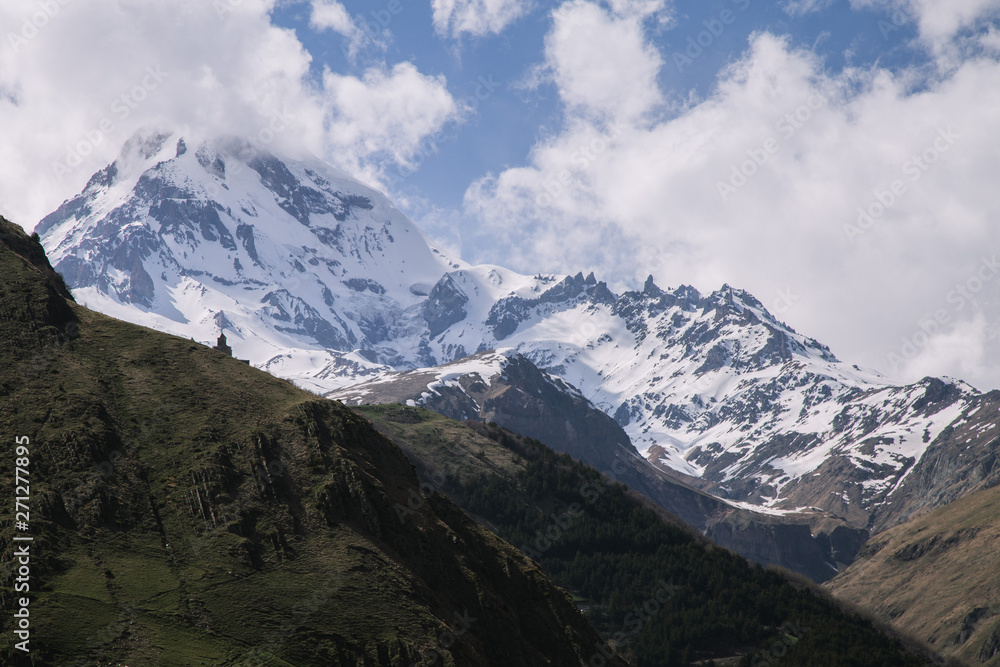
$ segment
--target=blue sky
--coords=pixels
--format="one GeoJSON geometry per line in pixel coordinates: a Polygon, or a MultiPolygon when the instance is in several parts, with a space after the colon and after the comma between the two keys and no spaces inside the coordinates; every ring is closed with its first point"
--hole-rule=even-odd
{"type": "MultiPolygon", "coordinates": [[[[398,14],[389,13],[390,1],[349,0],[341,3],[367,37],[357,55],[348,58],[349,38],[310,26],[312,5],[300,2],[277,7],[272,15],[275,24],[292,29],[313,58],[312,71],[317,78],[325,68],[347,75],[362,75],[365,69],[383,62],[412,61],[424,74],[445,76],[452,96],[475,105],[475,114],[445,131],[445,141],[427,143],[419,169],[403,171],[406,190],[446,207],[459,208],[468,183],[455,174],[482,174],[521,162],[539,137],[561,127],[561,104],[553,85],[541,85],[530,91],[522,89],[533,68],[540,65],[545,36],[551,25],[552,2],[535,3],[529,13],[510,24],[501,34],[448,39],[435,32],[430,5],[416,0],[398,0],[398,14]],[[476,94],[490,96],[479,102],[476,94]]],[[[649,33],[667,60],[657,81],[678,104],[692,96],[703,98],[711,93],[721,70],[743,54],[753,33],[763,31],[789,36],[793,44],[815,51],[831,70],[878,65],[892,69],[928,64],[929,54],[912,44],[917,34],[914,23],[902,20],[900,11],[888,7],[852,9],[848,2],[835,2],[820,10],[797,15],[784,10],[780,4],[753,0],[694,0],[674,3],[664,15],[646,20],[649,33]],[[695,48],[688,41],[700,39],[708,46],[695,48]],[[731,22],[722,23],[721,13],[731,12],[731,22]]]]}
{"type": "Polygon", "coordinates": [[[0,211],[28,228],[84,187],[90,175],[113,160],[128,137],[141,127],[168,126],[194,136],[237,134],[255,138],[280,116],[283,132],[267,139],[276,151],[309,151],[383,191],[437,243],[470,262],[499,264],[526,273],[592,271],[616,289],[637,288],[650,273],[663,288],[686,283],[708,292],[726,283],[747,289],[789,325],[826,343],[840,356],[908,382],[928,374],[961,377],[982,388],[1000,388],[1000,240],[1000,200],[995,195],[1000,155],[1000,0],[710,0],[176,0],[162,4],[143,0],[11,0],[0,5],[0,211]]]}

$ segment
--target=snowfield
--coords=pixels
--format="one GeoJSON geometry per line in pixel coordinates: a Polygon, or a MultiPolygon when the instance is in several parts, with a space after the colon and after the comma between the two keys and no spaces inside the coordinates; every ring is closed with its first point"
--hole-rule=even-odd
{"type": "Polygon", "coordinates": [[[849,503],[848,486],[866,503],[876,504],[903,481],[937,435],[964,415],[977,391],[957,380],[927,380],[908,386],[838,360],[828,348],[780,323],[750,293],[727,286],[705,296],[689,286],[663,290],[650,278],[641,290],[616,295],[594,276],[522,275],[499,266],[472,266],[447,256],[381,194],[316,159],[284,159],[236,138],[196,141],[172,132],[147,131],[133,136],[114,163],[95,175],[82,193],[40,222],[37,228],[52,263],[63,274],[79,302],[108,315],[209,344],[224,330],[237,357],[319,394],[364,399],[367,383],[387,382],[407,371],[427,368],[427,393],[472,374],[486,382],[501,373],[508,356],[518,354],[569,385],[621,424],[640,453],[654,463],[712,483],[712,492],[736,504],[779,513],[799,511],[787,495],[814,481],[831,461],[849,461],[856,473],[838,493],[837,503],[849,503]],[[496,354],[461,360],[492,349],[496,354]]]}

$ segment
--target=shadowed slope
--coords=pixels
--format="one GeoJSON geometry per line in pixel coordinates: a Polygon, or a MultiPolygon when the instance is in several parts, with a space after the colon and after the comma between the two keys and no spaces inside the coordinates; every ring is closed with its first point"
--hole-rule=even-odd
{"type": "MultiPolygon", "coordinates": [[[[608,637],[608,645],[639,667],[670,667],[712,660],[729,665],[783,665],[877,666],[926,664],[928,654],[874,626],[870,621],[841,607],[816,588],[772,570],[766,570],[712,544],[646,498],[564,454],[492,424],[469,421],[463,425],[422,408],[382,405],[357,408],[411,456],[424,482],[422,492],[442,490],[479,521],[536,559],[552,580],[572,592],[594,626],[608,637]]],[[[597,650],[591,664],[602,664],[597,650]]]]}
{"type": "MultiPolygon", "coordinates": [[[[39,664],[93,664],[106,661],[136,664],[410,665],[414,664],[576,665],[598,638],[562,591],[550,584],[532,562],[470,520],[447,499],[437,495],[405,517],[398,510],[420,484],[403,454],[362,419],[339,404],[317,398],[206,347],[112,319],[72,304],[33,241],[10,222],[0,220],[0,456],[12,462],[15,436],[30,437],[32,568],[32,659],[39,664]]],[[[9,665],[21,657],[10,631],[13,591],[3,588],[0,660],[9,665]]],[[[5,520],[0,536],[3,582],[12,582],[13,525],[5,520]]],[[[0,484],[13,489],[13,469],[5,464],[0,484]]]]}

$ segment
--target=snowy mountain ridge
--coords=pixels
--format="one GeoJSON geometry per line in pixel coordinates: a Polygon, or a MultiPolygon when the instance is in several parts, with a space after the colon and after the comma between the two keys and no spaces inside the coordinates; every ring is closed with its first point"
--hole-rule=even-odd
{"type": "Polygon", "coordinates": [[[932,379],[901,387],[883,376],[839,361],[827,347],[779,322],[752,294],[727,286],[705,296],[689,285],[663,291],[650,276],[641,290],[616,294],[594,276],[522,275],[499,266],[473,266],[448,258],[381,194],[316,159],[285,159],[238,139],[188,141],[177,133],[152,131],[135,135],[115,162],[93,176],[83,192],[41,221],[37,229],[53,263],[83,303],[116,317],[205,342],[224,330],[239,357],[315,392],[337,397],[362,396],[374,385],[397,381],[404,372],[431,368],[492,350],[503,350],[486,363],[482,357],[426,374],[428,386],[471,374],[488,384],[511,355],[520,355],[596,405],[623,427],[639,452],[651,462],[722,498],[781,511],[817,506],[863,527],[943,433],[967,416],[981,395],[960,381],[932,379]]]}
{"type": "MultiPolygon", "coordinates": [[[[642,291],[615,295],[591,277],[577,276],[556,283],[526,308],[524,297],[510,296],[496,301],[486,317],[459,321],[432,341],[432,349],[448,349],[464,340],[483,340],[482,348],[523,355],[540,368],[564,380],[621,424],[638,450],[651,461],[722,498],[780,510],[816,506],[864,524],[872,510],[899,486],[929,444],[966,409],[976,390],[957,381],[928,380],[899,388],[877,373],[838,362],[829,349],[779,323],[750,294],[726,287],[704,298],[690,286],[663,292],[649,279],[642,291]],[[832,461],[849,463],[851,472],[836,489],[813,493],[809,478],[832,461]]],[[[454,386],[461,375],[475,375],[488,384],[502,369],[471,360],[443,365],[425,387],[430,394],[442,384],[454,386]]],[[[362,402],[375,387],[400,380],[400,372],[388,369],[361,383],[328,394],[352,402],[362,402]]],[[[471,268],[456,283],[468,286],[471,268]]]]}
{"type": "Polygon", "coordinates": [[[282,161],[242,140],[230,139],[204,142],[190,150],[185,139],[168,132],[149,132],[135,136],[125,145],[119,158],[92,178],[83,191],[37,225],[53,263],[75,289],[79,299],[108,314],[206,342],[224,328],[241,354],[280,376],[308,376],[343,356],[329,351],[363,351],[396,329],[405,310],[423,301],[422,286],[434,284],[444,271],[461,267],[429,244],[421,232],[380,194],[319,161],[282,161]]]}

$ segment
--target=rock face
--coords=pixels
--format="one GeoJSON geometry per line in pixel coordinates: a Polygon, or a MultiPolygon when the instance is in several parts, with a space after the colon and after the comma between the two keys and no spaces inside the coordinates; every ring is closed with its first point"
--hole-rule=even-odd
{"type": "Polygon", "coordinates": [[[421,310],[428,327],[428,334],[433,338],[446,330],[454,324],[464,319],[467,315],[465,305],[469,299],[457,286],[450,275],[444,275],[431,291],[426,302],[422,305],[421,310]]]}
{"type": "MultiPolygon", "coordinates": [[[[335,352],[376,351],[380,342],[399,337],[412,322],[402,315],[425,299],[409,289],[416,283],[436,283],[446,271],[457,268],[427,243],[420,231],[380,194],[317,160],[281,159],[249,143],[233,138],[194,142],[170,132],[145,132],[131,138],[116,161],[94,176],[83,191],[40,222],[36,228],[56,268],[82,300],[109,313],[204,342],[218,336],[217,314],[227,314],[227,333],[256,364],[288,378],[331,363],[335,352]]],[[[451,324],[458,303],[443,299],[438,319],[451,324]]]]}
{"type": "MultiPolygon", "coordinates": [[[[957,419],[950,423],[930,445],[906,477],[874,512],[873,531],[879,531],[938,508],[974,492],[1000,486],[1000,432],[997,421],[1000,416],[1000,392],[993,391],[972,398],[957,419]]],[[[940,396],[940,380],[931,380],[928,386],[928,394],[940,396]]],[[[947,397],[941,397],[940,402],[947,401],[947,397]]]]}
{"type": "Polygon", "coordinates": [[[494,422],[517,433],[531,437],[592,466],[636,490],[720,544],[756,562],[783,566],[821,582],[833,577],[840,566],[850,562],[869,533],[820,512],[806,511],[783,516],[760,514],[726,502],[693,487],[641,458],[621,426],[587,400],[575,387],[539,369],[522,355],[511,352],[481,353],[427,372],[421,370],[395,374],[330,395],[352,405],[399,403],[419,405],[457,420],[494,422]]]}
{"type": "MultiPolygon", "coordinates": [[[[972,412],[993,399],[956,380],[928,378],[908,386],[840,361],[827,347],[780,322],[751,293],[726,285],[707,295],[687,285],[664,290],[650,277],[640,289],[617,294],[594,276],[521,275],[498,266],[471,266],[447,259],[381,195],[316,160],[291,160],[236,140],[197,141],[165,131],[134,136],[117,161],[93,177],[85,190],[39,224],[39,233],[56,266],[81,300],[120,318],[207,342],[224,329],[241,356],[316,393],[329,394],[378,377],[400,379],[399,372],[426,369],[497,348],[509,349],[566,384],[619,425],[640,455],[673,477],[722,499],[779,513],[803,510],[836,517],[858,531],[877,531],[976,488],[995,475],[997,445],[986,429],[997,420],[991,411],[972,412]],[[974,451],[963,455],[966,437],[974,451]]],[[[542,425],[544,411],[523,418],[548,437],[560,437],[568,447],[606,447],[598,462],[615,457],[620,435],[587,446],[564,433],[565,422],[542,425]]],[[[478,415],[484,407],[471,398],[453,397],[450,415],[478,415]]],[[[492,397],[500,411],[518,406],[513,394],[492,397]]]]}
{"type": "MultiPolygon", "coordinates": [[[[525,556],[483,529],[440,494],[411,504],[421,485],[405,455],[365,420],[334,401],[320,399],[203,345],[131,325],[71,303],[37,245],[15,226],[0,218],[0,421],[11,435],[0,443],[0,454],[14,461],[15,433],[29,450],[31,489],[31,654],[37,664],[208,664],[387,665],[405,667],[416,662],[481,665],[571,665],[587,660],[601,637],[581,616],[566,593],[552,585],[525,556]]],[[[0,663],[21,664],[13,632],[0,638],[0,663]]],[[[0,533],[0,549],[14,554],[14,527],[8,524],[0,533]]],[[[12,582],[18,562],[9,556],[0,561],[0,576],[12,582]]],[[[15,593],[9,587],[0,594],[0,606],[9,619],[15,593]]]]}

